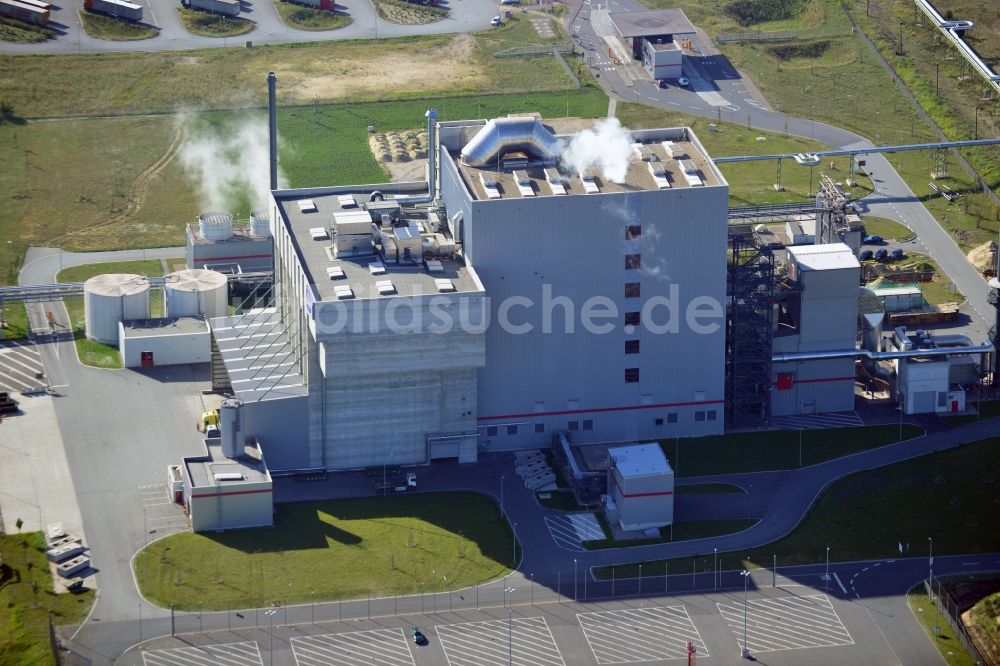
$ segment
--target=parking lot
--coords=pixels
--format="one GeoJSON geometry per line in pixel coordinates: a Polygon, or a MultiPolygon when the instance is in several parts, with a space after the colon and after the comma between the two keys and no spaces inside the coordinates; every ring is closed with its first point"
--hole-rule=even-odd
{"type": "Polygon", "coordinates": [[[402,629],[383,629],[385,630],[362,631],[304,637],[292,637],[291,644],[297,666],[360,666],[374,664],[389,666],[413,666],[414,662],[407,639],[402,629]]]}
{"type": "Polygon", "coordinates": [[[708,657],[708,652],[685,607],[675,606],[630,609],[579,614],[577,617],[597,664],[607,664],[641,662],[686,657],[688,641],[695,647],[699,656],[708,657]]]}
{"type": "Polygon", "coordinates": [[[585,550],[582,545],[582,541],[605,539],[603,530],[592,513],[580,513],[554,516],[545,516],[545,521],[551,536],[558,547],[570,551],[581,552],[585,550]]]}
{"type": "Polygon", "coordinates": [[[260,651],[256,642],[242,642],[235,643],[178,648],[148,651],[143,653],[143,663],[147,666],[217,666],[221,664],[228,666],[263,666],[260,651]]]}
{"type": "MultiPolygon", "coordinates": [[[[754,653],[796,649],[853,645],[854,641],[842,622],[827,596],[822,595],[790,596],[749,600],[746,610],[746,634],[748,647],[754,653]]],[[[743,646],[744,607],[742,603],[717,603],[719,611],[742,650],[743,646]]]]}
{"type": "Polygon", "coordinates": [[[0,391],[16,392],[45,385],[44,368],[41,357],[34,343],[21,341],[10,341],[0,343],[0,391]]]}
{"type": "Polygon", "coordinates": [[[478,666],[512,664],[519,666],[554,666],[565,664],[544,617],[514,618],[510,622],[503,620],[445,625],[435,627],[445,653],[449,666],[478,666]]]}

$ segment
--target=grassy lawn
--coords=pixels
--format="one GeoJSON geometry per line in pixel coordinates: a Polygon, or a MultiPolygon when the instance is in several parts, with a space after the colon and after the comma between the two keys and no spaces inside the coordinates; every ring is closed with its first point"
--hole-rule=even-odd
{"type": "MultiPolygon", "coordinates": [[[[1000,616],[1000,592],[994,592],[977,602],[972,609],[972,618],[980,630],[980,634],[985,639],[983,643],[989,643],[990,651],[994,659],[1000,656],[1000,616]]],[[[994,578],[993,585],[996,588],[997,582],[994,578]]],[[[984,653],[984,657],[989,658],[984,653]]]]}
{"type": "Polygon", "coordinates": [[[276,527],[213,534],[176,534],[148,545],[135,560],[136,576],[145,595],[157,604],[188,610],[252,607],[275,602],[288,603],[448,590],[493,580],[507,573],[512,566],[513,536],[492,500],[476,493],[435,493],[319,502],[277,504],[276,527]]]}
{"type": "Polygon", "coordinates": [[[742,520],[715,520],[713,521],[683,521],[675,523],[672,527],[661,528],[661,534],[659,538],[624,540],[617,540],[609,539],[585,541],[581,543],[587,550],[597,550],[611,548],[629,547],[705,538],[730,534],[744,530],[754,523],[742,520]]]}
{"type": "Polygon", "coordinates": [[[44,41],[55,35],[54,31],[48,28],[34,25],[14,19],[5,17],[0,17],[0,41],[6,42],[23,43],[32,43],[44,41]]]}
{"type": "MultiPolygon", "coordinates": [[[[83,296],[74,296],[62,299],[69,315],[80,361],[86,365],[108,368],[121,368],[121,361],[119,351],[116,347],[87,339],[84,333],[85,314],[83,296]]],[[[57,276],[57,282],[83,282],[94,276],[107,273],[130,273],[154,277],[158,277],[164,274],[160,260],[136,260],[134,261],[114,262],[76,266],[63,269],[57,276]]],[[[150,293],[151,317],[163,316],[163,298],[158,289],[150,293]]]]}
{"type": "Polygon", "coordinates": [[[345,27],[352,23],[353,19],[346,14],[324,9],[308,7],[279,0],[274,4],[279,15],[284,22],[291,27],[302,30],[317,31],[333,30],[345,27]]]}
{"type": "Polygon", "coordinates": [[[253,21],[238,16],[232,17],[216,14],[202,10],[179,7],[177,11],[186,30],[195,35],[210,37],[232,37],[246,34],[255,29],[256,25],[253,21]]]}
{"type": "Polygon", "coordinates": [[[923,585],[919,584],[909,591],[907,595],[907,603],[914,616],[927,634],[929,639],[935,646],[948,666],[975,666],[975,662],[959,641],[950,627],[946,618],[930,600],[923,585]],[[938,631],[934,632],[932,627],[938,627],[938,631]]]}
{"type": "MultiPolygon", "coordinates": [[[[710,437],[661,440],[661,447],[678,477],[688,477],[705,475],[791,469],[799,468],[800,440],[802,465],[807,466],[898,441],[899,429],[897,425],[876,426],[818,430],[749,432],[710,437]]],[[[922,435],[922,429],[904,423],[902,430],[903,440],[922,435]]]]}
{"type": "MultiPolygon", "coordinates": [[[[823,149],[822,144],[806,139],[753,129],[747,129],[746,124],[696,118],[678,113],[635,104],[619,102],[616,115],[627,128],[638,129],[683,125],[692,127],[708,152],[716,157],[736,155],[809,152],[823,149]],[[709,123],[716,125],[717,131],[708,130],[709,123]]],[[[743,206],[756,204],[807,201],[810,187],[810,170],[795,164],[793,160],[783,160],[781,182],[785,190],[780,192],[774,190],[777,166],[776,162],[769,161],[721,164],[719,168],[730,183],[730,206],[743,206]]],[[[840,182],[847,178],[850,166],[849,158],[843,157],[827,161],[812,173],[812,192],[818,188],[820,173],[824,171],[840,182]]],[[[853,198],[861,198],[871,192],[871,181],[861,174],[855,174],[859,187],[850,188],[853,198]]]]}
{"type": "Polygon", "coordinates": [[[88,591],[77,594],[55,594],[44,548],[44,542],[41,532],[16,535],[0,535],[0,625],[0,663],[12,666],[34,666],[54,663],[48,637],[48,618],[51,611],[53,623],[57,626],[79,624],[85,616],[94,600],[94,591],[88,591]]]}
{"type": "Polygon", "coordinates": [[[881,236],[887,240],[897,240],[906,237],[912,233],[906,226],[893,220],[874,216],[864,216],[863,221],[866,235],[877,235],[881,236]]]}
{"type": "MultiPolygon", "coordinates": [[[[933,271],[935,275],[932,281],[915,283],[920,290],[929,305],[938,305],[944,303],[961,303],[965,297],[953,286],[950,279],[933,259],[926,255],[916,253],[905,256],[902,260],[887,262],[892,268],[904,271],[933,271]]],[[[871,283],[876,286],[892,286],[895,284],[887,280],[882,280],[871,283]]],[[[870,264],[875,263],[873,259],[864,262],[870,264]]],[[[874,247],[868,249],[878,250],[874,247]]]]}
{"type": "Polygon", "coordinates": [[[101,39],[115,41],[132,41],[152,38],[157,35],[159,31],[156,27],[143,23],[138,23],[114,17],[97,14],[86,11],[80,11],[79,15],[84,29],[89,36],[101,39]]]}
{"type": "Polygon", "coordinates": [[[586,508],[577,503],[572,493],[568,491],[547,491],[536,493],[536,498],[540,506],[544,508],[560,510],[561,511],[580,511],[586,508]]]}
{"type": "Polygon", "coordinates": [[[28,331],[29,327],[27,313],[24,303],[5,303],[2,305],[3,313],[3,319],[5,326],[2,330],[4,340],[11,340],[24,339],[28,337],[28,331]]]}
{"type": "MultiPolygon", "coordinates": [[[[885,467],[855,474],[833,483],[820,497],[799,526],[787,537],[748,552],[719,554],[729,560],[738,560],[751,567],[769,567],[775,554],[779,566],[822,562],[828,545],[831,559],[840,561],[898,557],[898,543],[911,543],[910,557],[927,557],[927,536],[934,538],[934,554],[993,552],[1000,548],[1000,511],[995,510],[1000,498],[1000,438],[992,438],[885,467]]],[[[705,556],[669,560],[670,570],[683,571],[704,562],[705,556]]],[[[645,570],[663,571],[663,560],[645,570]]],[[[619,575],[636,575],[622,573],[626,567],[617,567],[619,575]]]]}
{"type": "Polygon", "coordinates": [[[706,483],[702,484],[681,485],[675,486],[675,494],[730,494],[747,493],[744,489],[737,485],[725,483],[706,483]]]}
{"type": "MultiPolygon", "coordinates": [[[[742,25],[732,13],[724,11],[730,3],[720,0],[709,2],[702,0],[644,0],[644,4],[652,8],[681,8],[692,22],[712,36],[722,33],[756,31],[794,31],[798,34],[809,35],[824,34],[826,4],[818,0],[784,0],[770,4],[764,9],[778,10],[773,16],[763,11],[751,22],[742,25]],[[793,8],[797,10],[793,12],[788,10],[793,8]]],[[[752,3],[759,7],[762,3],[752,3]]]]}
{"type": "MultiPolygon", "coordinates": [[[[974,422],[980,419],[1000,417],[1000,401],[984,401],[978,404],[979,414],[948,417],[942,417],[941,420],[948,424],[958,426],[974,422]]],[[[970,403],[966,405],[971,408],[977,408],[976,403],[970,403]]]]}
{"type": "Polygon", "coordinates": [[[424,24],[436,22],[442,20],[448,16],[447,10],[441,8],[408,3],[403,0],[373,0],[373,4],[380,18],[391,22],[401,24],[424,24]]]}

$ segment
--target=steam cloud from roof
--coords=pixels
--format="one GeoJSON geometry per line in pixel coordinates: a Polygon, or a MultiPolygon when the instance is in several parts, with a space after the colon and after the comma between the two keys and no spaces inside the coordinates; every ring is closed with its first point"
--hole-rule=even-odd
{"type": "MultiPolygon", "coordinates": [[[[266,119],[244,119],[239,122],[220,127],[197,124],[195,116],[188,114],[178,114],[176,121],[186,136],[177,156],[185,171],[185,176],[197,189],[201,211],[231,211],[249,202],[251,208],[261,207],[266,203],[269,190],[269,169],[268,128],[266,119]]],[[[279,168],[279,187],[288,187],[287,179],[279,168]]]]}
{"type": "Polygon", "coordinates": [[[621,183],[625,181],[629,159],[632,153],[632,140],[630,132],[622,126],[616,117],[601,119],[592,129],[585,129],[574,134],[566,144],[560,156],[561,163],[566,170],[582,173],[593,170],[600,172],[603,177],[612,182],[621,183]]]}

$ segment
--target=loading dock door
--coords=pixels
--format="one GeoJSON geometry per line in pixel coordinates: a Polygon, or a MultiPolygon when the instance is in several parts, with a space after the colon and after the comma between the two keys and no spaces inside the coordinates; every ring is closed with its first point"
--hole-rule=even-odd
{"type": "Polygon", "coordinates": [[[923,391],[913,393],[912,413],[916,414],[923,413],[931,413],[935,412],[936,400],[936,391],[923,391]]]}
{"type": "Polygon", "coordinates": [[[430,458],[433,460],[447,458],[459,458],[459,440],[446,440],[444,441],[430,441],[430,458]]]}

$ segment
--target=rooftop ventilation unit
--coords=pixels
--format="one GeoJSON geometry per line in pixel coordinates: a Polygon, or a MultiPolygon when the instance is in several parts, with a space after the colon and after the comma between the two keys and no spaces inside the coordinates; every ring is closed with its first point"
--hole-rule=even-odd
{"type": "Polygon", "coordinates": [[[487,195],[488,199],[497,199],[501,198],[497,180],[494,173],[482,171],[479,174],[480,180],[487,195]]]}
{"type": "Polygon", "coordinates": [[[391,280],[381,280],[375,282],[375,286],[378,291],[380,295],[390,295],[396,292],[396,290],[391,280]]]}
{"type": "Polygon", "coordinates": [[[651,146],[637,143],[632,144],[633,152],[638,159],[648,162],[651,161],[658,160],[658,157],[653,150],[651,146]]]}
{"type": "Polygon", "coordinates": [[[344,271],[341,266],[331,266],[326,269],[328,276],[331,280],[336,279],[344,279],[346,276],[344,271]]]}
{"type": "Polygon", "coordinates": [[[372,275],[381,275],[386,273],[386,269],[383,263],[379,262],[373,262],[368,265],[369,270],[372,275]]]}
{"type": "Polygon", "coordinates": [[[700,176],[697,168],[691,160],[679,160],[685,179],[690,187],[699,187],[704,186],[704,182],[700,176]]]}
{"type": "Polygon", "coordinates": [[[551,190],[554,195],[565,195],[566,191],[564,185],[564,180],[562,174],[555,168],[546,168],[544,171],[547,182],[551,190]]]}
{"type": "Polygon", "coordinates": [[[667,177],[666,169],[663,163],[659,161],[650,161],[648,165],[649,170],[658,189],[667,189],[671,187],[667,177]]]}
{"type": "Polygon", "coordinates": [[[532,180],[526,171],[522,170],[518,170],[513,173],[519,191],[522,197],[530,197],[535,195],[532,185],[532,180]]]}
{"type": "Polygon", "coordinates": [[[243,474],[236,472],[229,472],[225,473],[214,473],[214,479],[217,483],[226,482],[243,481],[244,477],[243,474]]]}
{"type": "Polygon", "coordinates": [[[460,159],[463,164],[473,167],[486,167],[498,164],[499,158],[511,153],[523,153],[530,159],[550,162],[556,160],[561,151],[560,143],[553,133],[538,118],[526,117],[510,117],[490,120],[462,149],[460,159]]]}
{"type": "Polygon", "coordinates": [[[599,188],[596,183],[594,176],[591,174],[587,174],[581,173],[579,176],[583,185],[584,189],[587,194],[598,193],[600,192],[599,188]]]}
{"type": "Polygon", "coordinates": [[[444,273],[444,268],[442,262],[438,260],[427,260],[426,263],[427,271],[430,273],[444,273]]]}
{"type": "Polygon", "coordinates": [[[669,158],[678,159],[685,157],[685,151],[677,144],[672,141],[667,140],[662,142],[661,144],[669,158]]]}
{"type": "Polygon", "coordinates": [[[455,287],[451,280],[447,279],[440,278],[435,280],[435,285],[438,291],[444,293],[457,291],[455,287]]]}
{"type": "Polygon", "coordinates": [[[352,195],[346,194],[344,195],[338,195],[338,202],[341,209],[357,208],[357,202],[352,195]]]}
{"type": "Polygon", "coordinates": [[[298,200],[299,209],[301,213],[310,213],[317,212],[317,208],[313,200],[309,199],[298,200]]]}
{"type": "Polygon", "coordinates": [[[325,227],[316,227],[308,229],[313,241],[329,240],[329,233],[325,227]]]}
{"type": "Polygon", "coordinates": [[[529,164],[529,158],[524,152],[516,151],[517,152],[506,153],[501,159],[501,169],[506,170],[521,169],[526,168],[529,164]]]}
{"type": "Polygon", "coordinates": [[[347,285],[343,285],[334,287],[334,292],[337,299],[341,300],[354,298],[354,293],[351,287],[347,285]]]}
{"type": "Polygon", "coordinates": [[[226,240],[232,236],[233,215],[223,212],[206,212],[199,215],[199,233],[202,239],[217,241],[226,240]]]}

